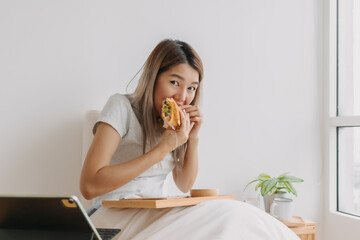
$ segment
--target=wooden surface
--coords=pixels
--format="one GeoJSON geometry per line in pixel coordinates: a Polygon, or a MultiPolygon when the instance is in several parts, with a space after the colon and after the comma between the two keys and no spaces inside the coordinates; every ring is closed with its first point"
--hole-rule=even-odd
{"type": "Polygon", "coordinates": [[[105,207],[126,208],[167,208],[172,207],[187,206],[196,205],[203,202],[211,200],[222,199],[234,199],[234,195],[217,195],[219,196],[197,197],[189,197],[167,198],[141,198],[131,199],[109,200],[103,200],[101,204],[105,207]]]}
{"type": "Polygon", "coordinates": [[[290,221],[281,221],[286,225],[299,236],[301,240],[315,240],[316,238],[316,223],[312,221],[308,220],[305,219],[299,216],[293,216],[292,220],[290,221]]]}

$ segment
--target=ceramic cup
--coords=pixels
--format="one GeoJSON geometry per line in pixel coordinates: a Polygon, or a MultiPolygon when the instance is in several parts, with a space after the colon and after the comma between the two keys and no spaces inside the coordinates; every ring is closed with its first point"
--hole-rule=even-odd
{"type": "Polygon", "coordinates": [[[293,200],[288,198],[274,198],[274,200],[270,208],[270,214],[274,216],[276,218],[283,221],[291,221],[292,217],[292,204],[293,200]]]}

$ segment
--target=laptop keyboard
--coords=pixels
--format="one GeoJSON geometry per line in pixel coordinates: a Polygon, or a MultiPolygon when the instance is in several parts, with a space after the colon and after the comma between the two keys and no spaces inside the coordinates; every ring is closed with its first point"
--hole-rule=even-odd
{"type": "Polygon", "coordinates": [[[110,240],[114,238],[112,237],[115,237],[121,230],[122,229],[117,229],[101,228],[97,228],[97,230],[99,234],[103,240],[110,240]]]}

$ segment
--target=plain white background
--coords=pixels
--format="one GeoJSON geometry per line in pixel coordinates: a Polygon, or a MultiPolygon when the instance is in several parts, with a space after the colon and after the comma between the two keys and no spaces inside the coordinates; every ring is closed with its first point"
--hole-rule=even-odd
{"type": "MultiPolygon", "coordinates": [[[[205,67],[202,108],[205,120],[201,131],[200,156],[200,170],[194,188],[219,188],[221,194],[234,194],[237,199],[242,199],[244,185],[260,173],[264,172],[275,176],[285,172],[305,179],[305,183],[295,184],[299,196],[294,199],[294,214],[317,222],[320,240],[324,230],[322,223],[322,108],[322,30],[322,0],[284,0],[164,1],[158,0],[120,1],[68,0],[40,1],[0,0],[0,120],[0,194],[32,194],[79,195],[79,179],[82,157],[82,132],[86,111],[93,109],[101,109],[111,94],[124,93],[127,85],[141,67],[156,44],[164,38],[180,39],[191,44],[201,56],[205,67]]],[[[129,93],[136,85],[136,80],[130,84],[129,93]]]]}

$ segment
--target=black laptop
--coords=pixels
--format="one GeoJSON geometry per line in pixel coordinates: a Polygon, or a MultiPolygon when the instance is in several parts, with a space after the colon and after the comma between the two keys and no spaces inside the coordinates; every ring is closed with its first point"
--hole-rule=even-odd
{"type": "Polygon", "coordinates": [[[39,196],[0,196],[0,239],[5,240],[9,239],[13,240],[22,239],[35,239],[39,240],[46,239],[56,240],[61,239],[91,240],[95,239],[100,240],[104,240],[111,239],[119,233],[121,229],[96,229],[91,222],[77,197],[73,196],[69,197],[39,196]]]}

